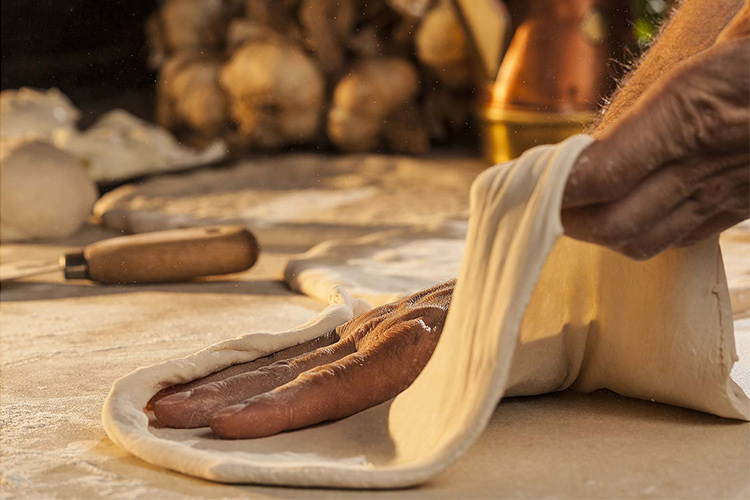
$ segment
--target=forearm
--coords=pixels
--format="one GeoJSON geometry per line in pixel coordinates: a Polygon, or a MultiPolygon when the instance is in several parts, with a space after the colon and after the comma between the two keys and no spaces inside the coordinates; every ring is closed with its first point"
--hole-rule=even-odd
{"type": "Polygon", "coordinates": [[[665,73],[680,62],[712,45],[721,31],[738,11],[743,4],[743,0],[684,0],[676,11],[662,29],[656,41],[639,63],[636,69],[629,74],[621,83],[601,119],[590,132],[595,137],[602,135],[638,100],[641,95],[665,73]]]}

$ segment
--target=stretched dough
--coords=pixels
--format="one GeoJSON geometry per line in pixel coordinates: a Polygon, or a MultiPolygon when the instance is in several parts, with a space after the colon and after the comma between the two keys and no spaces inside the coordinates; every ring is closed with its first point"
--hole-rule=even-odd
{"type": "Polygon", "coordinates": [[[342,286],[353,296],[364,300],[376,307],[395,301],[457,277],[461,256],[465,248],[466,221],[454,221],[436,226],[390,230],[348,240],[334,240],[321,243],[303,254],[289,260],[284,275],[285,281],[291,289],[325,301],[329,290],[336,285],[342,286]]]}
{"type": "MultiPolygon", "coordinates": [[[[467,222],[462,220],[425,227],[420,226],[380,232],[357,238],[326,241],[289,260],[284,275],[284,280],[291,289],[326,302],[329,290],[336,285],[342,286],[354,297],[365,300],[375,307],[395,301],[457,277],[461,259],[464,252],[467,222]]],[[[750,316],[750,260],[747,255],[750,244],[750,219],[721,233],[720,245],[727,277],[734,320],[750,316]]]]}
{"type": "Polygon", "coordinates": [[[340,421],[262,439],[230,441],[215,439],[207,429],[177,430],[159,428],[142,409],[151,396],[163,387],[200,377],[232,364],[251,360],[269,352],[312,339],[366,309],[366,305],[335,288],[330,307],[303,327],[279,334],[251,334],[213,346],[188,357],[140,369],[116,382],[102,409],[105,429],[111,439],[143,460],[191,475],[222,482],[337,487],[395,488],[424,483],[460,457],[481,434],[499,400],[505,395],[537,394],[573,386],[585,391],[606,387],[622,394],[697,409],[725,417],[748,420],[750,401],[728,375],[736,358],[729,298],[717,241],[708,241],[688,249],[670,250],[646,262],[635,262],[600,247],[563,238],[559,215],[562,194],[569,169],[591,139],[579,135],[560,144],[532,149],[518,160],[486,171],[473,185],[467,246],[448,319],[436,351],[416,382],[392,401],[340,421]]]}

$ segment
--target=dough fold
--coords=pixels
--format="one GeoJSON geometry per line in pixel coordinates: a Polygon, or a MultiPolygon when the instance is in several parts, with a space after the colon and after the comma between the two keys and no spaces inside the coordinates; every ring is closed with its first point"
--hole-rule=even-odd
{"type": "Polygon", "coordinates": [[[340,421],[260,439],[231,441],[215,439],[205,430],[173,430],[151,425],[143,407],[159,389],[314,338],[368,308],[339,288],[333,288],[330,307],[301,328],[274,335],[252,334],[214,345],[191,356],[140,369],[116,382],[104,405],[103,420],[108,436],[131,453],[149,462],[195,476],[222,482],[354,488],[397,488],[426,482],[456,460],[479,438],[502,396],[539,394],[572,387],[585,391],[606,387],[623,395],[692,408],[724,417],[748,420],[750,401],[729,375],[736,358],[730,302],[718,242],[714,239],[686,249],[669,250],[646,262],[634,262],[607,249],[565,238],[559,214],[566,177],[579,154],[593,139],[578,135],[558,145],[537,147],[516,160],[484,172],[472,186],[470,219],[465,252],[448,319],[436,351],[414,384],[392,401],[340,421]]]}

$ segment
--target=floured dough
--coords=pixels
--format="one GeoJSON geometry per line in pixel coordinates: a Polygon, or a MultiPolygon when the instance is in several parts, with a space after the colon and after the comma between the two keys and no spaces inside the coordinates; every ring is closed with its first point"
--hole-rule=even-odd
{"type": "Polygon", "coordinates": [[[57,130],[54,135],[54,145],[83,159],[92,175],[98,181],[112,181],[139,175],[149,174],[204,164],[221,159],[226,155],[226,145],[218,139],[200,152],[182,146],[169,131],[157,125],[142,120],[123,110],[113,110],[103,115],[93,126],[82,132],[72,128],[57,130]]]}
{"type": "MultiPolygon", "coordinates": [[[[308,251],[289,260],[283,277],[291,289],[326,302],[329,289],[338,284],[354,297],[366,300],[375,307],[397,300],[456,277],[464,250],[467,226],[464,221],[455,221],[435,227],[413,228],[380,232],[354,239],[334,240],[321,243],[308,251]]],[[[737,319],[750,316],[750,220],[723,232],[720,241],[728,283],[733,317],[737,319]]]]}
{"type": "Polygon", "coordinates": [[[28,140],[37,139],[51,141],[56,130],[61,129],[73,129],[80,117],[80,113],[66,96],[57,89],[50,89],[43,91],[27,88],[23,88],[16,90],[6,90],[0,93],[0,135],[3,140],[12,139],[24,139],[28,140]]]}
{"type": "Polygon", "coordinates": [[[0,135],[3,141],[37,139],[52,143],[59,149],[68,151],[82,160],[95,180],[102,182],[121,180],[129,177],[183,169],[216,161],[226,156],[227,147],[223,140],[216,140],[199,152],[180,144],[170,132],[162,127],[142,120],[123,110],[113,110],[103,115],[93,126],[82,132],[75,128],[81,113],[62,92],[54,88],[43,91],[25,88],[0,92],[0,135]]]}
{"type": "Polygon", "coordinates": [[[322,243],[288,262],[284,277],[291,289],[325,301],[328,293],[334,285],[340,285],[353,296],[364,300],[376,307],[405,297],[456,277],[465,244],[466,224],[463,220],[431,228],[411,228],[381,232],[351,240],[335,240],[322,243]]]}
{"type": "Polygon", "coordinates": [[[95,184],[86,171],[81,160],[42,141],[20,141],[4,140],[0,149],[0,238],[4,242],[26,240],[36,238],[61,238],[74,233],[88,217],[98,194],[95,184]]]}
{"type": "Polygon", "coordinates": [[[116,382],[103,407],[103,424],[111,439],[143,460],[191,475],[217,481],[312,486],[394,488],[425,482],[459,458],[481,434],[498,402],[505,395],[537,394],[573,387],[586,391],[604,387],[629,396],[692,408],[728,418],[749,419],[750,401],[729,375],[736,358],[729,299],[720,253],[715,239],[690,248],[669,250],[646,262],[635,262],[607,249],[564,238],[559,213],[567,173],[590,138],[579,135],[556,146],[543,146],[527,152],[519,160],[487,170],[473,185],[467,245],[447,322],[434,354],[417,380],[394,400],[343,420],[261,439],[228,441],[214,438],[208,429],[177,430],[161,428],[142,410],[151,396],[161,389],[314,338],[362,311],[365,305],[336,288],[329,308],[301,328],[278,334],[252,334],[213,346],[188,357],[137,370],[116,382]]]}

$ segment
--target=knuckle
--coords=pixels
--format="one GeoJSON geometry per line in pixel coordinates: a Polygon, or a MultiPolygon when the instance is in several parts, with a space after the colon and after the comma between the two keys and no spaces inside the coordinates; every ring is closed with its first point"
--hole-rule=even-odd
{"type": "Polygon", "coordinates": [[[622,176],[614,154],[608,160],[603,162],[595,168],[581,175],[576,178],[576,183],[583,187],[580,189],[587,195],[594,199],[601,200],[613,200],[618,199],[628,193],[628,185],[622,181],[622,176]]]}
{"type": "Polygon", "coordinates": [[[627,194],[627,185],[621,181],[621,176],[612,163],[606,163],[599,171],[599,178],[595,180],[599,189],[603,195],[610,199],[618,199],[627,194]]]}
{"type": "Polygon", "coordinates": [[[695,205],[695,212],[699,215],[706,215],[712,213],[726,201],[732,187],[723,178],[715,178],[707,181],[704,186],[694,193],[693,198],[695,205]]]}
{"type": "Polygon", "coordinates": [[[694,188],[691,184],[684,171],[681,170],[676,172],[672,172],[670,187],[664,199],[668,201],[679,200],[684,200],[688,198],[692,192],[694,188]]]}
{"type": "Polygon", "coordinates": [[[728,132],[737,130],[746,131],[746,117],[741,111],[747,107],[747,97],[743,93],[747,85],[746,79],[738,72],[724,66],[706,65],[701,66],[689,65],[677,72],[664,89],[665,94],[670,95],[674,115],[679,119],[681,132],[678,132],[683,147],[688,151],[713,150],[725,143],[733,134],[728,132]]]}
{"type": "Polygon", "coordinates": [[[609,246],[620,246],[632,238],[637,234],[637,228],[633,221],[623,217],[618,217],[610,216],[602,219],[597,230],[598,235],[602,242],[609,246]]]}

